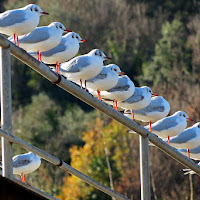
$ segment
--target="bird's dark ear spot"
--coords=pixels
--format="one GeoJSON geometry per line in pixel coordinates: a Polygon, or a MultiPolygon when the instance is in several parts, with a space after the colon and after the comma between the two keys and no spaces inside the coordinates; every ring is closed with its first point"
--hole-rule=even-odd
{"type": "Polygon", "coordinates": [[[33,8],[31,6],[30,10],[33,11],[33,8]]]}

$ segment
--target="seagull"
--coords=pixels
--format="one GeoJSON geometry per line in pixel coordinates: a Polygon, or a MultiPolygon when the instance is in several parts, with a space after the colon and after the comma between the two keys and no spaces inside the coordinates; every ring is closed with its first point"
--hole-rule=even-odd
{"type": "MultiPolygon", "coordinates": [[[[197,147],[193,149],[190,149],[190,158],[194,159],[195,160],[200,160],[200,146],[197,147]]],[[[182,154],[187,156],[188,154],[188,150],[186,149],[178,149],[178,151],[182,153],[182,154]]]]}
{"type": "MultiPolygon", "coordinates": [[[[197,173],[190,169],[183,169],[184,173],[184,175],[190,174],[194,175],[192,174],[197,174],[197,173]]],[[[198,164],[200,167],[200,162],[198,164]]]]}
{"type": "Polygon", "coordinates": [[[19,46],[18,40],[18,36],[26,34],[31,32],[38,26],[41,14],[42,15],[47,15],[48,13],[43,11],[40,7],[34,4],[30,4],[22,8],[11,10],[6,11],[0,14],[0,33],[2,33],[10,36],[14,36],[14,42],[19,46]],[[17,43],[16,41],[17,39],[17,43]]]}
{"type": "MultiPolygon", "coordinates": [[[[168,138],[168,144],[170,144],[170,137],[173,137],[183,132],[187,125],[187,120],[193,121],[192,119],[188,117],[186,113],[183,111],[177,111],[172,115],[164,118],[160,120],[159,120],[151,125],[151,130],[152,132],[161,138],[168,138]]],[[[149,125],[148,125],[143,128],[149,129],[150,127],[149,125]]]]}
{"type": "Polygon", "coordinates": [[[199,146],[200,142],[200,122],[198,122],[193,125],[193,126],[186,129],[178,135],[170,139],[170,145],[178,149],[187,149],[188,151],[188,156],[190,159],[190,149],[193,149],[199,146]]]}
{"type": "Polygon", "coordinates": [[[86,85],[86,80],[90,79],[94,77],[100,73],[103,67],[103,61],[112,58],[107,57],[101,50],[97,49],[94,49],[89,52],[89,53],[84,55],[78,56],[67,62],[61,63],[60,68],[60,74],[64,76],[68,79],[72,81],[72,82],[76,82],[80,81],[81,89],[82,87],[82,83],[84,80],[85,84],[85,90],[87,90],[86,85]]]}
{"type": "MultiPolygon", "coordinates": [[[[78,53],[80,45],[78,44],[81,43],[85,43],[86,41],[86,40],[81,38],[80,35],[74,32],[70,32],[63,36],[61,42],[55,47],[49,50],[41,52],[41,56],[42,60],[45,64],[56,64],[57,68],[57,72],[59,73],[59,67],[60,63],[62,63],[68,61],[74,57],[78,53]]],[[[37,52],[32,52],[30,53],[33,57],[37,57],[37,52]]]]}
{"type": "Polygon", "coordinates": [[[132,96],[125,100],[118,103],[118,106],[122,108],[128,110],[126,109],[131,110],[133,119],[134,121],[134,110],[139,110],[146,107],[150,104],[151,100],[151,96],[158,96],[152,92],[151,88],[147,87],[148,86],[144,86],[142,87],[135,87],[135,91],[132,96]]]}
{"type": "Polygon", "coordinates": [[[117,65],[113,64],[109,64],[109,65],[103,67],[103,68],[100,73],[96,76],[90,79],[86,80],[87,81],[87,85],[89,92],[90,90],[97,91],[99,100],[101,100],[100,90],[101,91],[103,91],[108,90],[114,87],[117,83],[120,75],[124,74],[117,65]]]}
{"type": "MultiPolygon", "coordinates": [[[[21,47],[27,51],[32,52],[38,52],[38,60],[42,61],[41,58],[41,53],[39,52],[46,51],[55,47],[61,42],[62,36],[62,35],[64,31],[71,32],[70,30],[66,29],[62,23],[58,22],[53,22],[47,26],[38,27],[33,31],[32,32],[22,36],[19,36],[19,43],[20,47],[21,47]]],[[[10,38],[11,42],[13,39],[14,38],[10,38]]]]}
{"type": "Polygon", "coordinates": [[[109,103],[107,104],[112,104],[113,102],[113,108],[117,110],[118,108],[117,102],[123,101],[132,96],[135,90],[135,86],[133,82],[131,80],[127,75],[123,75],[121,76],[120,76],[116,85],[112,88],[106,91],[101,91],[101,96],[104,102],[109,103]]]}
{"type": "MultiPolygon", "coordinates": [[[[13,157],[12,161],[13,167],[13,174],[21,175],[22,181],[22,182],[26,183],[25,180],[25,174],[27,174],[31,173],[39,168],[41,164],[41,158],[35,154],[31,152],[27,152],[29,153],[17,155],[13,157]]],[[[2,164],[1,165],[2,167],[2,164]]]]}
{"type": "MultiPolygon", "coordinates": [[[[150,132],[151,130],[151,123],[154,122],[155,122],[165,117],[169,114],[170,108],[170,104],[161,96],[154,96],[156,97],[152,97],[151,100],[150,104],[146,107],[142,109],[134,111],[134,119],[144,122],[149,122],[150,126],[150,132]]],[[[132,111],[130,110],[125,110],[124,115],[128,117],[128,118],[132,118],[132,111]]],[[[132,132],[131,130],[130,132],[132,132]]]]}

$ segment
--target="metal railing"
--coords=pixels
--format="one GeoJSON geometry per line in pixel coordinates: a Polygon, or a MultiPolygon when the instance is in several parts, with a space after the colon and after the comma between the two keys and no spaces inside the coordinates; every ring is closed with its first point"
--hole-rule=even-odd
{"type": "MultiPolygon", "coordinates": [[[[140,151],[141,193],[141,199],[150,200],[150,183],[149,160],[149,150],[148,141],[152,142],[156,146],[163,151],[182,164],[187,167],[200,174],[200,167],[191,160],[179,152],[174,148],[170,146],[154,134],[145,129],[132,120],[126,117],[119,112],[102,102],[97,99],[90,94],[83,90],[75,84],[69,81],[63,77],[52,71],[49,67],[35,59],[24,50],[18,47],[9,41],[4,37],[0,35],[0,45],[2,49],[6,49],[10,48],[11,54],[20,60],[39,73],[47,79],[52,82],[58,82],[57,85],[66,91],[70,93],[83,101],[91,106],[95,108],[124,125],[130,129],[136,131],[140,136],[140,151]]],[[[125,197],[90,178],[63,162],[62,163],[57,157],[53,162],[52,156],[12,135],[3,128],[5,130],[0,130],[0,135],[4,137],[9,141],[14,142],[18,144],[25,149],[30,150],[42,157],[44,159],[58,166],[63,163],[61,168],[82,179],[95,187],[100,190],[118,199],[129,199],[125,197]],[[98,186],[102,186],[105,190],[104,190],[98,186]]],[[[11,157],[12,153],[7,156],[11,157]]],[[[9,158],[6,162],[10,162],[9,158]]]]}

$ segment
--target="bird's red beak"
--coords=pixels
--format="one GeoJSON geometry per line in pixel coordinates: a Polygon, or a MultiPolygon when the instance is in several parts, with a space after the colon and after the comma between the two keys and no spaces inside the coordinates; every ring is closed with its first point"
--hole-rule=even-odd
{"type": "Polygon", "coordinates": [[[188,118],[188,120],[193,121],[191,118],[188,118]]]}
{"type": "Polygon", "coordinates": [[[42,13],[40,14],[49,15],[49,13],[45,12],[40,12],[42,13]]]}
{"type": "Polygon", "coordinates": [[[88,42],[84,39],[80,40],[80,41],[84,43],[88,42]]]}
{"type": "Polygon", "coordinates": [[[109,60],[113,59],[109,57],[104,57],[104,59],[109,60]]]}
{"type": "Polygon", "coordinates": [[[159,96],[157,94],[153,93],[151,94],[154,96],[159,96]]]}
{"type": "Polygon", "coordinates": [[[71,30],[66,29],[63,31],[69,32],[73,32],[71,30]]]}

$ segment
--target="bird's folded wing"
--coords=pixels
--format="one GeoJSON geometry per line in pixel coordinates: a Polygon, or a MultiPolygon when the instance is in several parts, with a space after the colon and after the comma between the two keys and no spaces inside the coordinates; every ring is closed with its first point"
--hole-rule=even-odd
{"type": "Polygon", "coordinates": [[[50,38],[50,35],[48,31],[48,27],[40,27],[38,28],[37,28],[33,31],[30,33],[23,36],[20,36],[19,38],[19,42],[22,43],[31,43],[29,44],[41,42],[46,40],[50,38]]]}
{"type": "Polygon", "coordinates": [[[31,161],[27,156],[23,155],[18,155],[20,156],[15,156],[13,159],[13,167],[17,168],[20,167],[25,166],[31,162],[31,161]]]}
{"type": "Polygon", "coordinates": [[[64,44],[59,44],[59,45],[47,51],[41,52],[41,55],[46,57],[50,57],[54,55],[55,54],[63,52],[67,49],[67,46],[64,44]]]}
{"type": "Polygon", "coordinates": [[[4,13],[0,14],[0,27],[6,27],[11,26],[15,24],[24,22],[26,19],[26,15],[25,11],[21,10],[14,10],[12,11],[8,11],[4,13]]]}

